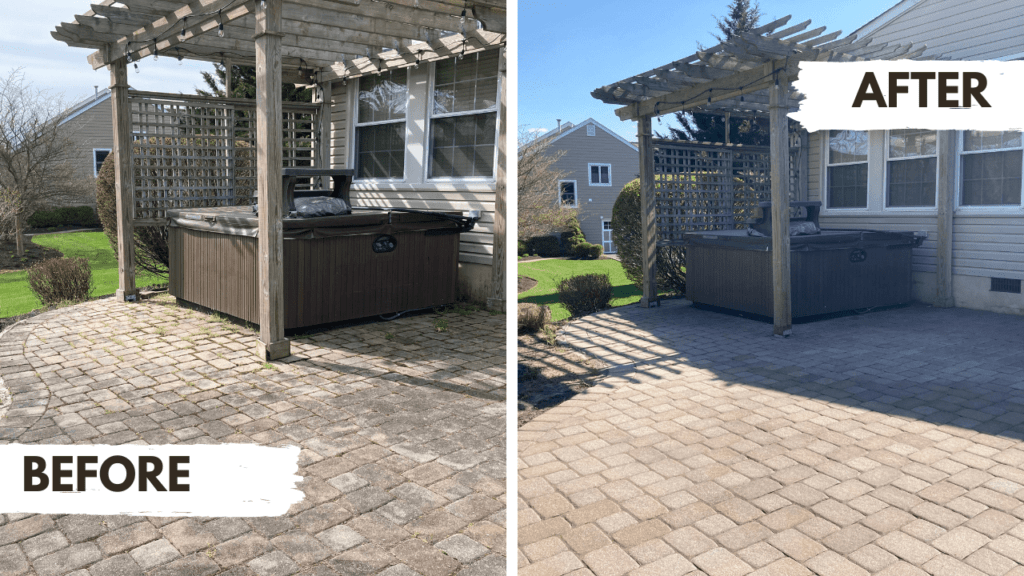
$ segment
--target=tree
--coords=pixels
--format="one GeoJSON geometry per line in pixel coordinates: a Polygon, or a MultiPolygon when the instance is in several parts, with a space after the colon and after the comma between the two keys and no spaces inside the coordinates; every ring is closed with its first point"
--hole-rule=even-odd
{"type": "Polygon", "coordinates": [[[558,180],[564,177],[566,173],[555,168],[554,164],[564,155],[564,151],[553,152],[550,148],[550,140],[537,133],[531,133],[521,128],[518,138],[518,237],[523,240],[532,237],[568,229],[576,219],[578,209],[561,206],[558,180]]]}
{"type": "MultiPolygon", "coordinates": [[[[235,98],[256,99],[256,71],[254,66],[246,66],[232,65],[232,90],[231,97],[235,98]]],[[[209,97],[225,97],[225,66],[218,64],[214,64],[214,73],[204,71],[201,73],[208,90],[196,89],[197,94],[209,97]]],[[[312,89],[298,89],[294,85],[286,83],[282,85],[282,100],[286,102],[312,102],[312,89]]]]}
{"type": "MultiPolygon", "coordinates": [[[[681,140],[717,142],[725,142],[725,117],[720,114],[701,112],[677,112],[673,115],[680,128],[670,126],[668,137],[681,140]]],[[[720,32],[711,34],[719,43],[724,42],[741,32],[746,32],[756,28],[762,14],[758,4],[749,0],[731,0],[728,14],[724,19],[716,17],[716,24],[720,32]]],[[[735,144],[767,146],[770,140],[767,123],[764,119],[730,118],[730,142],[735,144]]],[[[698,45],[699,50],[704,50],[705,46],[698,45]]]]}
{"type": "Polygon", "coordinates": [[[20,69],[14,69],[4,78],[0,78],[0,192],[0,220],[6,214],[5,229],[14,231],[18,256],[24,255],[24,234],[25,220],[37,209],[48,206],[69,195],[82,195],[89,183],[76,176],[73,166],[76,150],[71,126],[61,124],[69,116],[71,108],[59,97],[42,90],[33,89],[26,81],[20,69]]]}

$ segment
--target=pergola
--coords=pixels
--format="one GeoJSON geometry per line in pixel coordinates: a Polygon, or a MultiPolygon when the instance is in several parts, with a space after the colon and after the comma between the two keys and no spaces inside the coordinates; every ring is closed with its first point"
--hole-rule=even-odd
{"type": "MultiPolygon", "coordinates": [[[[658,241],[654,151],[652,141],[652,117],[683,111],[699,111],[750,117],[769,116],[770,130],[772,228],[776,231],[789,231],[789,134],[787,113],[796,111],[802,95],[792,89],[791,83],[798,78],[799,63],[804,61],[845,62],[872,60],[920,59],[927,47],[908,44],[874,44],[871,39],[858,39],[852,35],[840,40],[841,31],[825,34],[825,27],[811,28],[810,20],[789,27],[790,15],[750,31],[739,33],[715,46],[682,59],[594,90],[591,95],[605,103],[621,105],[615,112],[620,119],[638,121],[640,160],[643,279],[641,306],[652,306],[657,302],[656,255],[658,241]]],[[[789,336],[792,328],[790,285],[790,241],[788,233],[774,233],[772,237],[772,261],[774,304],[774,335],[789,336]]]]}
{"type": "MultiPolygon", "coordinates": [[[[282,82],[318,86],[319,100],[328,118],[332,82],[471,53],[505,43],[505,0],[104,0],[71,22],[58,25],[51,36],[71,46],[96,49],[87,59],[94,69],[106,66],[111,74],[118,227],[119,285],[115,298],[120,301],[136,300],[133,227],[153,222],[135,222],[136,199],[133,187],[132,118],[127,77],[129,63],[152,55],[256,67],[257,86],[256,108],[256,184],[259,209],[258,262],[260,317],[259,357],[268,360],[289,356],[291,347],[283,332],[282,158],[282,82]]],[[[504,115],[502,111],[495,221],[494,287],[503,290],[504,242],[504,115]]],[[[329,139],[320,134],[317,159],[329,166],[329,139]]],[[[330,132],[330,122],[324,120],[318,130],[330,132]]],[[[505,106],[503,82],[501,104],[505,106]]]]}

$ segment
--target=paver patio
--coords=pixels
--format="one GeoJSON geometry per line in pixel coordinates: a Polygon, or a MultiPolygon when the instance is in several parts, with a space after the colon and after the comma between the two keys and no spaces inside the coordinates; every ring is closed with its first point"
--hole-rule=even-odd
{"type": "Polygon", "coordinates": [[[446,312],[447,331],[436,331],[437,313],[342,327],[295,340],[291,358],[265,365],[254,360],[255,333],[206,314],[178,307],[167,296],[132,305],[99,300],[39,315],[14,326],[0,337],[0,375],[11,394],[6,406],[0,393],[0,443],[81,444],[251,443],[301,446],[299,487],[306,497],[281,518],[161,518],[157,517],[0,514],[0,575],[57,576],[255,574],[259,576],[381,574],[390,576],[463,574],[469,576],[505,573],[505,316],[478,311],[446,312]]]}
{"type": "Polygon", "coordinates": [[[615,366],[600,383],[525,424],[519,431],[519,572],[521,576],[564,574],[604,576],[690,574],[717,576],[768,575],[1024,575],[1024,318],[962,309],[934,309],[921,305],[794,326],[792,339],[773,338],[769,324],[692,308],[686,301],[667,301],[659,309],[621,308],[588,316],[565,328],[559,338],[615,366]]]}

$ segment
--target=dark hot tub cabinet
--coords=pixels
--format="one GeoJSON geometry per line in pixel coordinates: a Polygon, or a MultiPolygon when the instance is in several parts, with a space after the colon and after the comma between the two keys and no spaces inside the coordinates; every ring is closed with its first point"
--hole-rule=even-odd
{"type": "MultiPolygon", "coordinates": [[[[923,241],[924,233],[837,229],[820,229],[818,225],[819,202],[793,202],[790,207],[801,209],[805,217],[791,220],[790,249],[792,316],[796,318],[908,303],[912,297],[911,251],[923,241]]],[[[762,216],[746,229],[687,233],[685,237],[687,270],[687,299],[696,304],[743,312],[769,318],[773,316],[772,232],[770,221],[770,203],[760,203],[762,216]]]]}
{"type": "MultiPolygon", "coordinates": [[[[283,219],[285,330],[450,304],[457,300],[459,234],[472,228],[477,214],[464,217],[459,213],[404,210],[396,208],[354,208],[351,213],[316,217],[296,217],[294,196],[294,176],[305,176],[301,170],[285,170],[285,209],[289,216],[283,219]]],[[[244,206],[169,210],[169,293],[178,299],[257,324],[259,320],[257,247],[258,217],[252,208],[244,206]]],[[[348,200],[348,182],[352,171],[329,171],[341,173],[349,179],[330,194],[348,200]]]]}

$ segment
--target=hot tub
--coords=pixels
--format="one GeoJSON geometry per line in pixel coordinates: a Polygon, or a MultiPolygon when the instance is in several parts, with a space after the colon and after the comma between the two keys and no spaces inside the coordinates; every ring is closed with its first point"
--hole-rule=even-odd
{"type": "MultiPolygon", "coordinates": [[[[472,227],[473,218],[459,220],[458,212],[414,213],[388,209],[357,210],[350,214],[310,218],[283,218],[285,330],[450,304],[456,300],[458,267],[459,233],[472,227]]],[[[257,245],[258,217],[249,206],[169,210],[169,293],[178,299],[257,324],[259,320],[257,245]]]]}
{"type": "MultiPolygon", "coordinates": [[[[790,236],[791,308],[794,319],[846,311],[906,304],[912,299],[912,279],[911,256],[913,247],[920,246],[923,236],[921,232],[895,232],[871,230],[819,229],[818,233],[790,236]]],[[[772,231],[765,226],[768,217],[763,217],[748,229],[689,233],[685,235],[687,272],[686,279],[687,299],[697,304],[738,311],[769,318],[773,316],[772,231]]],[[[817,203],[793,203],[794,207],[811,208],[804,222],[812,222],[817,228],[817,203]]],[[[763,214],[770,214],[770,204],[762,203],[763,214]]],[[[793,229],[803,226],[798,219],[793,229]]]]}

